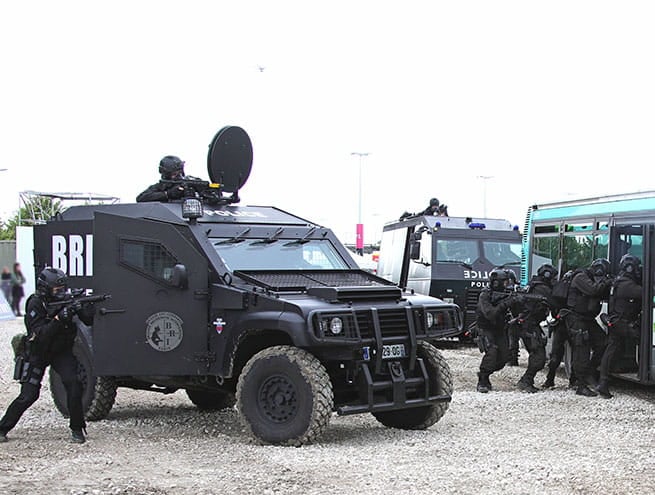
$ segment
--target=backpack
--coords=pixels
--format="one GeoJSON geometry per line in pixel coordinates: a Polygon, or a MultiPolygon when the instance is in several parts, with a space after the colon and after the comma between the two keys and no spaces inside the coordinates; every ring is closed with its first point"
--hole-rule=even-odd
{"type": "Polygon", "coordinates": [[[562,308],[566,308],[569,290],[571,282],[575,275],[583,271],[578,269],[576,270],[570,270],[563,275],[558,281],[553,284],[551,296],[551,315],[556,316],[562,308]]]}

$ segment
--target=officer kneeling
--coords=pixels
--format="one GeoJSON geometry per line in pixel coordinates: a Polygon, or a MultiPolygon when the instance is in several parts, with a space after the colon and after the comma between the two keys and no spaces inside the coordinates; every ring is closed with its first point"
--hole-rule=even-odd
{"type": "Polygon", "coordinates": [[[94,309],[92,304],[86,303],[82,305],[73,304],[60,306],[55,310],[48,308],[49,303],[66,300],[69,296],[66,276],[63,271],[52,268],[46,268],[38,275],[36,291],[26,302],[25,315],[25,324],[27,331],[25,349],[21,358],[22,366],[18,373],[21,386],[20,394],[9,406],[4,416],[0,421],[0,442],[6,442],[8,432],[16,425],[23,414],[38,398],[45,369],[50,365],[61,377],[66,392],[73,443],[85,443],[85,423],[82,402],[83,387],[78,377],[78,362],[72,351],[77,328],[73,320],[75,313],[87,326],[92,323],[94,309]]]}

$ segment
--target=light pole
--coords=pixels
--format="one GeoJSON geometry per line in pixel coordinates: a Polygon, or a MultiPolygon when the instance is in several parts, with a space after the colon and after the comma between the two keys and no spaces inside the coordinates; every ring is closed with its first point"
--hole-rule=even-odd
{"type": "Polygon", "coordinates": [[[494,176],[483,176],[481,175],[476,177],[483,180],[483,218],[487,218],[487,180],[494,178],[494,176]]]}
{"type": "Polygon", "coordinates": [[[356,152],[352,152],[351,156],[359,156],[359,181],[358,204],[358,222],[356,228],[356,251],[358,255],[363,255],[364,240],[364,232],[362,220],[362,168],[363,158],[369,155],[369,153],[356,152]]]}

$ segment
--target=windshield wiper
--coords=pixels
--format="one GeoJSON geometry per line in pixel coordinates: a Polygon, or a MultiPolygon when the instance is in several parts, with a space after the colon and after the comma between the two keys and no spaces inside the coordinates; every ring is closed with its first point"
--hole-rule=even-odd
{"type": "Polygon", "coordinates": [[[284,244],[284,246],[287,246],[295,244],[304,244],[310,241],[309,237],[313,234],[317,227],[312,227],[303,237],[297,240],[291,241],[284,244]]]}
{"type": "Polygon", "coordinates": [[[232,238],[228,239],[218,242],[214,243],[214,245],[231,244],[237,243],[241,242],[245,240],[243,236],[250,232],[251,228],[246,228],[245,230],[239,233],[235,236],[232,238]]]}
{"type": "Polygon", "coordinates": [[[474,267],[471,265],[465,262],[456,260],[437,260],[437,263],[447,263],[458,264],[470,270],[474,267]]]}
{"type": "Polygon", "coordinates": [[[497,267],[498,268],[504,268],[508,266],[512,266],[521,265],[521,261],[520,260],[518,261],[514,261],[505,263],[497,267]]]}
{"type": "Polygon", "coordinates": [[[255,241],[250,244],[250,245],[263,244],[268,244],[276,242],[279,239],[275,239],[284,231],[284,227],[280,227],[270,236],[265,239],[255,241]]]}

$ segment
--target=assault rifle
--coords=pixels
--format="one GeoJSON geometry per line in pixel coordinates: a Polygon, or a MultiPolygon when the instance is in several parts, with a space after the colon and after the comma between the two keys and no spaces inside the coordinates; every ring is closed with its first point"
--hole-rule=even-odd
{"type": "Polygon", "coordinates": [[[195,177],[186,177],[179,179],[163,179],[159,182],[165,185],[167,189],[177,186],[183,189],[183,193],[182,198],[195,198],[203,200],[212,205],[238,203],[240,200],[236,191],[229,197],[223,196],[221,184],[211,183],[195,177]]]}
{"type": "Polygon", "coordinates": [[[497,302],[504,299],[509,297],[513,299],[518,303],[530,301],[538,302],[542,302],[546,304],[549,304],[548,298],[544,296],[535,294],[531,294],[523,292],[519,290],[519,291],[504,292],[496,291],[492,291],[491,296],[492,301],[497,302]]]}
{"type": "Polygon", "coordinates": [[[100,302],[111,298],[111,295],[107,294],[84,296],[80,294],[72,294],[71,297],[60,301],[53,301],[46,304],[46,308],[50,311],[55,312],[65,307],[70,306],[73,311],[79,310],[84,303],[91,303],[100,302]]]}

